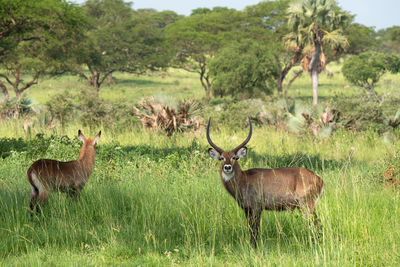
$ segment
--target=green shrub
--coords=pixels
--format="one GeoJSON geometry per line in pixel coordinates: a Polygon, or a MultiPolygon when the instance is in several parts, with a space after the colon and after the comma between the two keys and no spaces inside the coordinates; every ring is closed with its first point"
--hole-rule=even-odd
{"type": "Polygon", "coordinates": [[[109,121],[113,118],[110,118],[110,112],[112,108],[112,105],[101,99],[98,95],[94,90],[86,90],[81,92],[79,96],[79,103],[78,107],[80,112],[80,120],[84,126],[89,126],[91,129],[95,127],[100,127],[104,121],[109,121]]]}
{"type": "Polygon", "coordinates": [[[31,114],[33,110],[32,100],[25,96],[20,97],[22,98],[18,98],[14,97],[7,100],[4,104],[0,106],[0,113],[2,118],[17,118],[31,114]]]}
{"type": "Polygon", "coordinates": [[[347,80],[353,84],[358,86],[364,88],[370,96],[376,98],[376,93],[374,89],[376,85],[379,81],[383,74],[384,74],[388,71],[395,73],[400,70],[400,59],[394,56],[386,56],[386,55],[374,52],[365,52],[355,56],[353,56],[344,63],[342,67],[342,72],[344,76],[347,80]]]}
{"type": "Polygon", "coordinates": [[[71,95],[69,91],[65,91],[61,93],[54,95],[46,104],[46,106],[51,115],[52,118],[58,120],[63,128],[65,127],[66,123],[70,121],[73,117],[74,110],[75,108],[74,104],[73,104],[76,99],[73,95],[71,95]]]}
{"type": "Polygon", "coordinates": [[[214,58],[209,62],[210,76],[214,79],[212,87],[213,95],[222,97],[229,95],[238,98],[247,98],[262,94],[271,94],[276,85],[275,81],[278,74],[278,70],[274,61],[271,49],[263,44],[252,41],[253,42],[235,43],[220,50],[214,58]]]}
{"type": "Polygon", "coordinates": [[[205,108],[204,113],[204,117],[207,118],[211,117],[215,123],[213,127],[228,126],[231,128],[241,128],[246,127],[247,123],[247,118],[249,117],[253,118],[256,117],[257,113],[264,109],[264,102],[260,99],[249,99],[241,101],[236,100],[231,97],[226,97],[222,98],[218,98],[211,100],[210,105],[205,108]]]}

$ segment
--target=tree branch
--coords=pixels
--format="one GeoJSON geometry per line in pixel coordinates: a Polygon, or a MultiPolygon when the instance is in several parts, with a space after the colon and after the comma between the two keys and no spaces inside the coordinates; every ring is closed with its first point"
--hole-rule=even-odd
{"type": "Polygon", "coordinates": [[[39,76],[40,76],[40,72],[36,72],[36,73],[32,80],[24,85],[24,86],[19,89],[18,88],[19,93],[22,93],[23,92],[30,87],[35,84],[37,84],[39,76]]]}

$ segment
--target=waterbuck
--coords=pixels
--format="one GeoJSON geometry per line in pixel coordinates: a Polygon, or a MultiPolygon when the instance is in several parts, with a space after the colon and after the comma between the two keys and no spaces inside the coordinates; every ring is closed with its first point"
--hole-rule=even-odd
{"type": "Polygon", "coordinates": [[[62,162],[50,159],[40,159],[34,162],[29,168],[27,172],[28,180],[31,186],[32,192],[30,207],[32,212],[39,202],[41,205],[47,202],[50,189],[51,190],[58,190],[63,192],[67,192],[70,196],[78,197],[81,189],[83,188],[93,170],[95,163],[96,145],[101,135],[101,131],[93,138],[86,138],[79,129],[78,134],[79,139],[83,142],[80,152],[78,160],[66,162],[62,162]]]}
{"type": "Polygon", "coordinates": [[[252,125],[249,118],[249,124],[250,130],[246,140],[230,152],[226,152],[212,142],[209,133],[211,118],[207,126],[206,138],[211,147],[208,151],[211,158],[221,160],[220,175],[224,187],[237,202],[240,207],[244,210],[250,232],[250,242],[254,247],[258,246],[256,242],[259,229],[260,217],[263,210],[274,210],[279,211],[288,210],[292,211],[297,208],[300,208],[307,218],[311,218],[318,230],[319,228],[319,221],[315,211],[316,205],[323,192],[323,188],[324,184],[322,179],[311,171],[304,168],[288,167],[277,168],[271,169],[257,168],[246,170],[242,170],[238,162],[239,159],[245,157],[247,153],[247,149],[246,145],[250,140],[252,133],[252,125]]]}

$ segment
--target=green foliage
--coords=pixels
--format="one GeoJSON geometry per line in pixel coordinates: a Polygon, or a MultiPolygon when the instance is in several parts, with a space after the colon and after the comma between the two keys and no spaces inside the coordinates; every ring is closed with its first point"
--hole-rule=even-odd
{"type": "Polygon", "coordinates": [[[18,98],[23,92],[38,82],[39,77],[43,77],[46,74],[55,74],[69,70],[71,66],[71,59],[76,47],[82,36],[82,30],[85,20],[79,7],[64,1],[54,0],[26,1],[27,0],[10,1],[6,0],[1,3],[0,13],[2,18],[1,22],[2,33],[0,39],[0,81],[3,85],[3,92],[7,98],[9,89],[6,85],[12,88],[18,98]],[[21,78],[26,74],[31,74],[30,80],[21,78]]]}
{"type": "Polygon", "coordinates": [[[94,90],[89,90],[85,91],[82,91],[79,98],[79,103],[78,107],[81,112],[80,118],[84,126],[89,126],[92,130],[92,128],[99,127],[104,122],[108,120],[109,116],[109,112],[111,109],[111,105],[99,98],[99,97],[94,90]]]}
{"type": "Polygon", "coordinates": [[[219,127],[222,125],[229,125],[229,127],[236,129],[241,129],[246,127],[247,119],[248,117],[252,118],[256,117],[257,113],[264,108],[264,102],[260,99],[248,99],[240,101],[229,96],[225,96],[227,97],[213,99],[210,103],[205,109],[204,116],[211,116],[215,123],[215,127],[219,127]]]}
{"type": "MultiPolygon", "coordinates": [[[[2,56],[18,46],[20,42],[33,41],[32,44],[57,40],[62,41],[58,38],[62,35],[65,37],[73,33],[78,34],[81,26],[85,22],[79,7],[64,1],[54,0],[40,0],[36,1],[22,0],[2,0],[0,7],[0,18],[1,16],[0,26],[2,33],[0,36],[0,56],[2,56]]],[[[74,35],[76,39],[79,35],[74,35]]]]}
{"type": "Polygon", "coordinates": [[[75,99],[77,99],[77,112],[79,115],[79,119],[85,126],[89,126],[92,129],[96,130],[100,127],[103,127],[108,130],[117,132],[126,129],[128,129],[135,125],[138,125],[138,121],[135,115],[135,110],[133,105],[125,101],[121,101],[117,103],[105,100],[101,98],[92,89],[87,91],[82,91],[81,94],[77,95],[75,99]]]}
{"type": "Polygon", "coordinates": [[[395,72],[399,70],[399,65],[400,59],[394,56],[390,57],[386,56],[386,55],[374,52],[366,52],[356,56],[353,56],[344,63],[342,67],[342,72],[344,77],[351,83],[363,88],[372,96],[376,95],[374,88],[379,81],[383,74],[384,74],[389,70],[395,72]]]}
{"type": "Polygon", "coordinates": [[[344,28],[344,34],[349,42],[349,46],[346,51],[347,54],[357,55],[363,52],[374,50],[378,47],[379,44],[376,38],[376,33],[373,27],[368,27],[358,23],[352,23],[344,28]]]}
{"type": "Polygon", "coordinates": [[[83,126],[87,126],[91,129],[96,129],[102,126],[109,130],[116,131],[123,129],[129,128],[138,123],[134,113],[133,105],[128,103],[125,101],[114,103],[100,98],[95,90],[87,89],[77,94],[73,94],[68,91],[66,91],[60,94],[55,94],[46,104],[46,110],[44,110],[38,115],[37,120],[38,123],[43,126],[52,126],[53,128],[55,122],[59,122],[63,129],[68,125],[79,120],[83,126]],[[48,118],[48,114],[50,114],[50,118],[48,118]]]}
{"type": "Polygon", "coordinates": [[[8,100],[0,106],[0,113],[2,118],[14,118],[16,119],[20,117],[23,117],[32,113],[33,113],[33,109],[32,100],[26,96],[24,96],[20,98],[14,97],[8,100]]]}
{"type": "Polygon", "coordinates": [[[217,11],[202,13],[183,18],[174,23],[167,26],[165,34],[166,41],[173,47],[175,56],[174,63],[178,67],[188,71],[198,73],[203,87],[206,92],[206,97],[209,98],[210,89],[212,81],[209,76],[209,69],[207,63],[208,59],[213,57],[218,50],[226,44],[233,40],[242,27],[243,13],[233,10],[222,10],[217,11]]]}
{"type": "Polygon", "coordinates": [[[301,47],[307,50],[304,52],[310,52],[315,45],[315,44],[326,45],[326,48],[330,48],[337,52],[341,52],[348,45],[342,31],[349,24],[351,17],[348,13],[342,11],[334,0],[300,0],[292,2],[287,11],[289,17],[288,22],[291,32],[287,36],[287,43],[289,47],[301,47]]]}
{"type": "Polygon", "coordinates": [[[230,95],[237,98],[243,98],[256,96],[262,94],[271,94],[276,85],[275,81],[279,73],[278,67],[274,64],[274,48],[270,46],[266,46],[260,42],[248,41],[250,42],[234,43],[221,49],[209,63],[210,75],[214,81],[212,87],[213,94],[220,97],[230,95]]]}
{"type": "Polygon", "coordinates": [[[225,7],[216,6],[211,9],[209,8],[197,8],[192,10],[190,16],[197,15],[202,15],[207,14],[211,12],[223,12],[230,11],[234,11],[236,10],[225,7]]]}
{"type": "Polygon", "coordinates": [[[385,62],[387,66],[387,70],[394,74],[396,74],[400,72],[400,57],[393,55],[389,56],[386,56],[385,58],[385,62]]]}
{"type": "Polygon", "coordinates": [[[341,10],[335,0],[298,0],[291,3],[287,11],[288,15],[288,25],[291,31],[285,37],[287,47],[294,52],[303,54],[301,62],[302,71],[309,72],[312,78],[313,100],[315,106],[318,102],[318,76],[325,68],[327,62],[325,53],[327,49],[331,49],[333,55],[338,55],[342,53],[348,45],[347,39],[343,34],[343,29],[350,23],[351,15],[341,10]]]}
{"type": "Polygon", "coordinates": [[[384,29],[377,31],[377,35],[381,44],[381,51],[389,55],[393,54],[398,56],[399,58],[400,56],[400,26],[395,26],[384,29]]]}
{"type": "MultiPolygon", "coordinates": [[[[288,29],[285,24],[287,21],[287,13],[286,13],[290,0],[280,0],[278,1],[262,1],[254,5],[246,6],[245,12],[248,17],[252,22],[257,24],[266,30],[270,31],[281,34],[288,29]],[[254,22],[251,18],[255,18],[254,22]]],[[[259,36],[259,38],[263,38],[263,36],[259,36]]]]}
{"type": "Polygon", "coordinates": [[[24,140],[21,138],[16,139],[14,138],[4,138],[0,139],[0,154],[2,158],[8,157],[14,154],[19,154],[24,155],[26,159],[30,161],[42,157],[47,157],[56,153],[60,159],[67,159],[68,156],[76,158],[77,152],[76,153],[77,148],[81,145],[81,141],[77,138],[71,139],[66,136],[57,136],[53,135],[47,138],[42,134],[37,134],[33,139],[24,140]]]}
{"type": "Polygon", "coordinates": [[[48,110],[53,118],[57,120],[61,123],[62,128],[64,128],[65,124],[71,120],[74,116],[73,112],[74,108],[74,104],[73,103],[75,99],[74,98],[69,91],[64,91],[64,92],[53,96],[46,104],[48,110]]]}
{"type": "Polygon", "coordinates": [[[348,97],[344,96],[337,96],[335,101],[338,108],[345,116],[341,124],[344,127],[353,131],[359,131],[372,130],[382,134],[394,129],[398,127],[398,118],[396,115],[397,108],[400,103],[400,99],[397,97],[389,97],[388,102],[377,102],[376,99],[368,96],[361,95],[361,96],[348,97]]]}
{"type": "Polygon", "coordinates": [[[166,66],[169,61],[169,51],[165,45],[163,39],[163,27],[177,19],[171,12],[162,14],[147,10],[135,11],[131,8],[131,4],[122,0],[90,0],[85,3],[84,7],[90,23],[87,33],[86,41],[81,43],[81,50],[77,55],[77,59],[79,63],[86,65],[90,72],[90,75],[86,75],[83,68],[77,70],[80,76],[85,78],[90,84],[96,88],[100,87],[108,76],[116,71],[121,71],[135,73],[143,73],[148,70],[152,70],[166,66]]]}

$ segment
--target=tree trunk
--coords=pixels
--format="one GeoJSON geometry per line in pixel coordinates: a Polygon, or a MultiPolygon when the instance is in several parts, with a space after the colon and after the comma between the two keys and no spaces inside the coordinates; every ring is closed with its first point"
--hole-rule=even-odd
{"type": "Polygon", "coordinates": [[[1,80],[0,83],[0,87],[2,90],[4,97],[2,104],[5,104],[9,99],[9,94],[7,88],[3,82],[1,80]]]}
{"type": "Polygon", "coordinates": [[[277,90],[279,95],[282,95],[283,81],[284,77],[282,77],[282,74],[280,74],[277,80],[277,90]]]}
{"type": "Polygon", "coordinates": [[[293,65],[292,64],[286,67],[281,71],[277,80],[277,90],[279,95],[282,95],[283,91],[283,82],[293,65]]]}
{"type": "MultiPolygon", "coordinates": [[[[286,77],[292,68],[300,61],[302,53],[302,48],[300,47],[298,47],[294,53],[289,64],[282,69],[277,80],[277,85],[278,93],[281,95],[283,91],[283,82],[286,77]]],[[[285,95],[286,97],[287,89],[290,87],[286,87],[285,91],[285,95]]],[[[295,78],[291,80],[293,80],[292,82],[288,82],[291,84],[298,76],[295,78]]],[[[278,57],[276,59],[278,63],[280,60],[278,57]]]]}
{"type": "Polygon", "coordinates": [[[113,77],[111,72],[107,77],[107,80],[108,84],[112,85],[115,84],[115,79],[114,81],[113,77]]]}
{"type": "Polygon", "coordinates": [[[206,102],[208,103],[210,99],[211,83],[210,84],[208,76],[205,75],[206,70],[205,69],[205,65],[201,66],[200,76],[200,80],[202,85],[205,90],[206,96],[206,102]]]}
{"type": "Polygon", "coordinates": [[[18,89],[20,82],[21,73],[20,71],[20,67],[18,67],[15,72],[15,81],[12,85],[17,99],[20,99],[21,93],[22,92],[18,89]]]}
{"type": "Polygon", "coordinates": [[[312,81],[313,93],[313,105],[317,105],[318,103],[318,77],[319,73],[321,70],[321,64],[320,60],[321,52],[321,44],[319,36],[315,35],[314,40],[314,50],[312,54],[311,61],[309,67],[311,69],[309,69],[312,81]]]}
{"type": "MultiPolygon", "coordinates": [[[[277,86],[278,94],[281,95],[283,91],[283,82],[285,78],[294,64],[292,63],[282,69],[279,74],[279,78],[278,76],[276,83],[277,81],[277,86]]],[[[278,58],[277,60],[279,60],[278,58]]]]}
{"type": "Polygon", "coordinates": [[[99,74],[100,76],[99,72],[95,71],[93,71],[91,75],[92,77],[91,81],[91,85],[95,88],[97,93],[99,92],[99,86],[100,88],[99,81],[99,74]]]}
{"type": "Polygon", "coordinates": [[[302,75],[303,71],[301,70],[297,72],[296,71],[294,77],[289,81],[285,88],[284,92],[284,96],[286,97],[289,89],[292,84],[296,79],[302,75]]]}
{"type": "Polygon", "coordinates": [[[316,70],[312,70],[311,75],[312,80],[313,94],[313,105],[317,105],[318,103],[318,71],[316,70]]]}
{"type": "Polygon", "coordinates": [[[14,90],[16,95],[16,98],[19,99],[20,99],[21,95],[20,89],[19,91],[16,87],[14,90]]]}

